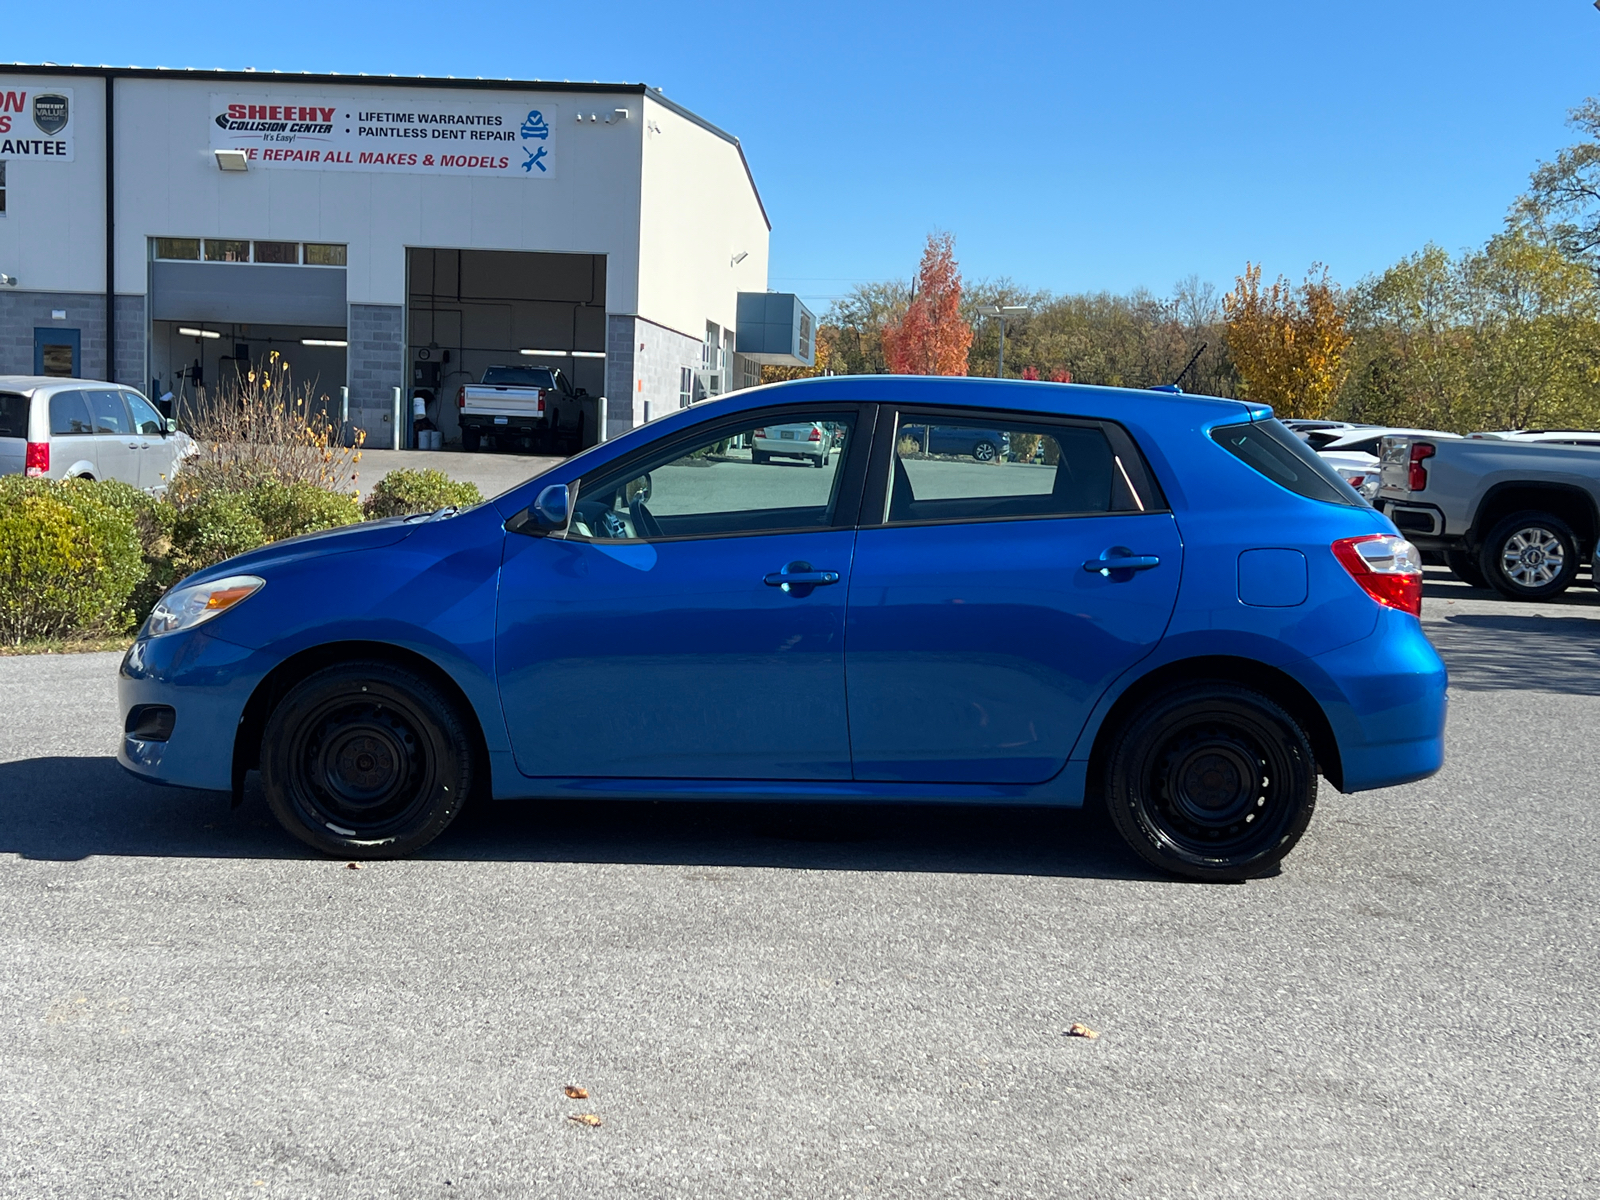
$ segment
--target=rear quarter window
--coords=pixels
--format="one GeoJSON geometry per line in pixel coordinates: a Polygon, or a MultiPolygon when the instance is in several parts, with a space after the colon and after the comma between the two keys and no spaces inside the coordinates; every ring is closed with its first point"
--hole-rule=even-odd
{"type": "Polygon", "coordinates": [[[1343,479],[1304,442],[1275,419],[1245,424],[1214,428],[1210,433],[1214,441],[1263,476],[1292,492],[1309,499],[1363,508],[1367,504],[1343,479]]]}
{"type": "Polygon", "coordinates": [[[26,439],[28,435],[28,423],[30,407],[30,397],[15,393],[0,393],[0,437],[26,439]]]}

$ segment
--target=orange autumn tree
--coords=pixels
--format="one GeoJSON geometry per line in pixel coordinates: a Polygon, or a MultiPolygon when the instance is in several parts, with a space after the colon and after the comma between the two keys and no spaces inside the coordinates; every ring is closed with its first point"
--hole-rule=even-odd
{"type": "Polygon", "coordinates": [[[967,355],[973,339],[972,327],[960,317],[962,281],[953,251],[953,235],[946,233],[930,234],[916,280],[915,293],[907,311],[898,323],[887,324],[882,330],[883,353],[890,372],[898,374],[963,376],[968,373],[967,355]]]}
{"type": "Polygon", "coordinates": [[[1324,417],[1332,407],[1349,369],[1344,358],[1353,341],[1347,322],[1347,300],[1330,280],[1326,269],[1314,264],[1298,290],[1283,278],[1263,287],[1260,267],[1249,263],[1223,302],[1228,350],[1239,373],[1242,396],[1271,405],[1278,417],[1324,417]]]}

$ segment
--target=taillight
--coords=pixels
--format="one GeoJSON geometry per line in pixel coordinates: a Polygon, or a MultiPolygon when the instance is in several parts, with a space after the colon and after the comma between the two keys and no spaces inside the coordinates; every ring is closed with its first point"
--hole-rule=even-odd
{"type": "Polygon", "coordinates": [[[1433,443],[1426,442],[1413,442],[1410,448],[1408,479],[1408,490],[1415,492],[1425,490],[1428,480],[1427,470],[1423,464],[1425,460],[1434,456],[1437,450],[1433,443]]]}
{"type": "Polygon", "coordinates": [[[1365,592],[1380,604],[1420,616],[1423,578],[1420,556],[1415,547],[1405,539],[1392,534],[1374,534],[1337,540],[1331,546],[1333,554],[1365,592]]]}
{"type": "Polygon", "coordinates": [[[25,476],[30,477],[42,477],[50,470],[50,450],[48,442],[28,442],[26,446],[25,459],[25,476]]]}
{"type": "Polygon", "coordinates": [[[540,388],[537,393],[538,401],[538,407],[541,412],[544,410],[546,397],[550,394],[553,389],[548,389],[540,388]]]}
{"type": "Polygon", "coordinates": [[[463,385],[458,388],[458,409],[464,409],[466,402],[466,387],[463,385]]]}
{"type": "Polygon", "coordinates": [[[763,439],[767,436],[764,428],[755,428],[752,432],[752,437],[763,439]]]}
{"type": "Polygon", "coordinates": [[[809,440],[814,442],[822,440],[822,435],[820,429],[813,427],[809,436],[809,440]]]}

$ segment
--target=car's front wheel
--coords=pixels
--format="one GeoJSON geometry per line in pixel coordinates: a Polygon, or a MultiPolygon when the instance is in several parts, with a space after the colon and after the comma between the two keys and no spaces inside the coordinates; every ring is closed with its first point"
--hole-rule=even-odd
{"type": "Polygon", "coordinates": [[[1312,818],[1317,788],[1315,757],[1305,734],[1294,719],[1270,698],[1231,683],[1192,684],[1152,698],[1122,726],[1107,764],[1105,797],[1111,820],[1132,848],[1149,863],[1177,874],[1208,881],[1237,881],[1267,874],[1296,844],[1312,818]]]}
{"type": "Polygon", "coordinates": [[[473,753],[466,722],[454,703],[429,682],[410,671],[383,662],[354,662],[325,668],[292,687],[272,712],[263,735],[261,766],[265,795],[275,816],[291,834],[326,854],[355,858],[392,858],[414,853],[438,836],[458,814],[473,783],[473,753]]]}
{"type": "Polygon", "coordinates": [[[1567,590],[1575,580],[1579,565],[1576,538],[1570,527],[1559,518],[1547,513],[1531,511],[1509,515],[1492,528],[1480,551],[1480,567],[1489,585],[1511,600],[1539,600],[1551,598],[1567,590]]]}

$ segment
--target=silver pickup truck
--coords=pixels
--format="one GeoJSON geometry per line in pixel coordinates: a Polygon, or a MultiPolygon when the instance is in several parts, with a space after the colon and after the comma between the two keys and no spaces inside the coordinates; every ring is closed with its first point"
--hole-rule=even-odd
{"type": "Polygon", "coordinates": [[[1391,435],[1381,441],[1381,484],[1374,502],[1419,549],[1442,551],[1453,574],[1476,587],[1491,587],[1511,599],[1538,600],[1558,595],[1574,583],[1579,570],[1594,557],[1600,533],[1600,447],[1516,441],[1487,437],[1451,439],[1391,435]]]}
{"type": "Polygon", "coordinates": [[[553,450],[560,433],[569,422],[560,420],[563,403],[572,417],[579,414],[578,396],[558,367],[520,366],[488,366],[480,383],[462,385],[457,392],[458,416],[464,450],[476,451],[487,442],[506,448],[553,450]]]}

